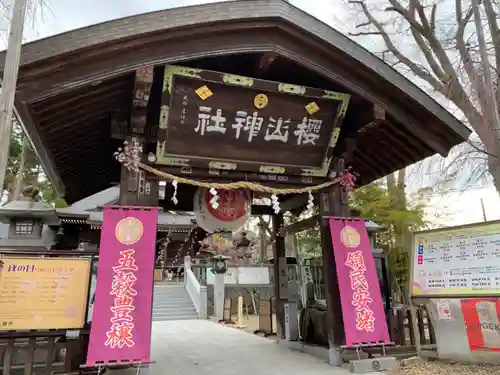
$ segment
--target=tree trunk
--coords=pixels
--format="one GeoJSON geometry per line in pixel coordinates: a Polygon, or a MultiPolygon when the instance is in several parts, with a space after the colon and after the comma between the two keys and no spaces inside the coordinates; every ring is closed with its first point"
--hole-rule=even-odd
{"type": "Polygon", "coordinates": [[[500,148],[499,146],[494,155],[492,155],[488,155],[488,169],[492,177],[493,181],[493,183],[498,193],[500,194],[500,158],[496,156],[495,155],[500,155],[500,148]]]}
{"type": "Polygon", "coordinates": [[[22,186],[24,181],[25,168],[28,151],[29,143],[27,137],[23,137],[23,142],[20,160],[19,168],[17,172],[15,182],[13,195],[11,199],[15,200],[20,198],[22,186]]]}

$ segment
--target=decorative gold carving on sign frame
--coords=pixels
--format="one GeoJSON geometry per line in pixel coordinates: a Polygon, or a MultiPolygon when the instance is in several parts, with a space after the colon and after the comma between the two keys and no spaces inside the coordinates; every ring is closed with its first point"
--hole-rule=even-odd
{"type": "Polygon", "coordinates": [[[254,104],[256,108],[261,109],[265,108],[268,104],[268,100],[269,102],[267,95],[260,93],[261,94],[257,94],[254,99],[254,104]]]}
{"type": "Polygon", "coordinates": [[[170,94],[174,75],[178,75],[186,77],[197,78],[201,79],[201,75],[197,74],[203,70],[199,69],[189,68],[177,66],[172,65],[168,65],[166,68],[164,77],[163,88],[163,92],[168,92],[170,94]]]}
{"type": "Polygon", "coordinates": [[[278,86],[278,91],[281,92],[290,93],[288,94],[304,95],[306,92],[306,88],[303,86],[288,84],[280,83],[278,86]]]}
{"type": "Polygon", "coordinates": [[[338,140],[340,132],[340,128],[336,127],[333,131],[332,134],[330,141],[330,147],[333,148],[336,144],[338,140]]]}
{"type": "Polygon", "coordinates": [[[222,81],[227,84],[229,84],[247,87],[252,87],[254,82],[252,78],[236,75],[228,74],[224,74],[222,77],[222,81]]]}
{"type": "Polygon", "coordinates": [[[184,158],[180,158],[166,157],[163,159],[163,163],[164,165],[181,166],[189,166],[190,163],[190,159],[184,158]]]}
{"type": "Polygon", "coordinates": [[[207,85],[204,85],[195,90],[195,93],[203,100],[205,100],[214,95],[212,91],[209,89],[207,85]]]}
{"type": "Polygon", "coordinates": [[[161,107],[159,124],[159,128],[162,129],[167,129],[168,125],[168,123],[169,107],[166,105],[162,105],[161,107]]]}
{"type": "Polygon", "coordinates": [[[320,177],[325,177],[328,173],[330,163],[332,158],[331,157],[329,158],[325,158],[322,168],[302,168],[301,176],[305,176],[320,177]]]}
{"type": "Polygon", "coordinates": [[[237,164],[235,163],[224,162],[210,161],[209,164],[209,169],[228,170],[236,170],[237,168],[237,164]]]}
{"type": "Polygon", "coordinates": [[[306,111],[311,115],[319,111],[320,108],[319,107],[315,101],[308,103],[305,107],[306,111]]]}
{"type": "Polygon", "coordinates": [[[286,169],[284,167],[274,166],[260,166],[259,168],[259,172],[263,173],[274,174],[284,174],[286,169]]]}

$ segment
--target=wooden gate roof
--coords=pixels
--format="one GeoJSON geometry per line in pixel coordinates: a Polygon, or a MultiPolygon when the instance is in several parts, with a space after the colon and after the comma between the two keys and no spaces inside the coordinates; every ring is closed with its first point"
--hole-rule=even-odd
{"type": "MultiPolygon", "coordinates": [[[[68,201],[72,202],[109,187],[119,173],[118,164],[110,157],[115,146],[110,138],[110,116],[131,100],[135,69],[145,65],[183,64],[187,61],[219,57],[274,54],[323,79],[324,83],[352,94],[364,103],[368,102],[387,111],[386,121],[375,123],[371,113],[365,114],[365,107],[353,107],[357,117],[366,115],[366,127],[360,130],[355,169],[364,169],[361,178],[365,183],[436,153],[447,155],[451,147],[462,142],[470,135],[470,131],[436,102],[408,80],[366,50],[335,30],[283,0],[257,0],[217,3],[159,11],[116,20],[72,31],[23,45],[15,107],[20,119],[38,153],[49,178],[59,193],[65,194],[68,201]],[[390,151],[382,156],[382,148],[390,151]]],[[[5,53],[0,55],[2,71],[5,53]]]]}

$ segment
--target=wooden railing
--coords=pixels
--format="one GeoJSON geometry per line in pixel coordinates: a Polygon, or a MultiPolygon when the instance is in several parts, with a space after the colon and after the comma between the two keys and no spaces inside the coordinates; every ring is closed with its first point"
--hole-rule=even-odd
{"type": "Polygon", "coordinates": [[[73,339],[66,338],[66,330],[55,330],[52,331],[4,332],[0,334],[0,372],[4,375],[12,375],[22,373],[26,375],[41,374],[66,373],[78,371],[80,366],[84,361],[88,343],[88,330],[84,331],[80,331],[79,336],[73,339]]]}
{"type": "Polygon", "coordinates": [[[403,346],[416,346],[414,339],[414,330],[418,330],[420,338],[420,345],[424,346],[427,345],[432,345],[436,343],[434,331],[428,315],[427,311],[424,307],[416,308],[416,327],[412,322],[408,308],[394,310],[390,316],[389,321],[389,326],[391,339],[396,345],[403,346]]]}

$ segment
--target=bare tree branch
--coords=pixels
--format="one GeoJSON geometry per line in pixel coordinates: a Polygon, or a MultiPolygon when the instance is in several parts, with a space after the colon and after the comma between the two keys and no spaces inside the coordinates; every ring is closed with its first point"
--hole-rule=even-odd
{"type": "Polygon", "coordinates": [[[500,31],[498,25],[500,6],[500,0],[483,0],[473,10],[470,5],[463,9],[464,0],[446,0],[444,6],[439,6],[442,0],[352,0],[348,2],[358,7],[365,20],[356,27],[364,29],[351,36],[364,36],[381,37],[387,49],[382,52],[381,57],[402,72],[411,74],[421,79],[425,87],[439,93],[460,112],[459,115],[468,122],[479,138],[480,142],[470,141],[458,149],[461,151],[445,163],[449,169],[451,164],[476,163],[467,167],[471,180],[484,177],[487,169],[500,193],[500,130],[497,125],[495,109],[500,98],[500,31]],[[491,78],[496,97],[491,100],[491,88],[485,84],[485,74],[491,78]],[[411,46],[417,46],[419,58],[414,58],[408,51],[411,46]],[[482,15],[479,22],[472,23],[473,11],[482,15]],[[456,7],[450,8],[447,4],[453,1],[456,7]]]}

